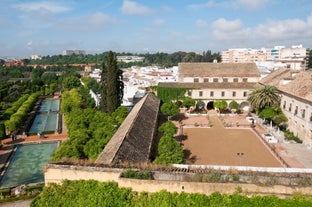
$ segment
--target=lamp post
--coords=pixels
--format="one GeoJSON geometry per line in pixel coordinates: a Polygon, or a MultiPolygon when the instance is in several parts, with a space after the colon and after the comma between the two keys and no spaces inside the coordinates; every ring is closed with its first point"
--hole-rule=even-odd
{"type": "Polygon", "coordinates": [[[237,155],[239,158],[239,165],[243,164],[242,163],[242,156],[244,156],[244,153],[242,152],[238,152],[237,155]]]}

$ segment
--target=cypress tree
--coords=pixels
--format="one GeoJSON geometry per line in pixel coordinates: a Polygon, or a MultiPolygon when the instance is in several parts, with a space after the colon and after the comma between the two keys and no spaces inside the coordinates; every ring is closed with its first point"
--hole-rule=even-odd
{"type": "Polygon", "coordinates": [[[118,68],[117,63],[116,55],[111,51],[108,52],[108,57],[106,63],[107,64],[103,63],[102,69],[101,82],[101,98],[100,109],[105,112],[110,114],[113,112],[121,105],[123,96],[123,90],[124,86],[122,80],[122,71],[118,68]]]}

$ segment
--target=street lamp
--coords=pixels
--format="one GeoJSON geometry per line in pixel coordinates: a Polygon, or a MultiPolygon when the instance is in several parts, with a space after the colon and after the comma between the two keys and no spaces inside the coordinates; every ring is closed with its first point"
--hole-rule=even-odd
{"type": "Polygon", "coordinates": [[[237,155],[239,158],[239,165],[243,164],[242,163],[242,156],[244,156],[244,153],[242,152],[238,152],[237,155]]]}

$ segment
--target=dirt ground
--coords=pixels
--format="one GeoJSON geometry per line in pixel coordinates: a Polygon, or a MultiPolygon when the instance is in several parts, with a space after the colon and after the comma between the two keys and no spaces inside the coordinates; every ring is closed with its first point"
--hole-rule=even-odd
{"type": "Polygon", "coordinates": [[[283,167],[282,163],[274,156],[269,149],[255,133],[250,129],[250,123],[246,121],[245,116],[236,116],[235,119],[230,116],[222,118],[222,122],[219,118],[216,113],[212,113],[207,116],[188,117],[179,122],[174,123],[180,128],[177,138],[183,146],[187,157],[187,164],[221,165],[234,166],[245,166],[268,167],[283,167]],[[222,123],[225,121],[228,123],[234,122],[233,127],[229,128],[225,128],[222,123]]]}

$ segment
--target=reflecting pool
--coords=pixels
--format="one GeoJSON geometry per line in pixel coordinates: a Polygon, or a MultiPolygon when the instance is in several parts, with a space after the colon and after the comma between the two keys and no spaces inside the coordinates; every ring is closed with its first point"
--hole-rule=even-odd
{"type": "Polygon", "coordinates": [[[57,99],[50,100],[49,99],[47,100],[42,101],[41,105],[40,106],[39,112],[44,112],[55,111],[59,111],[59,105],[60,101],[61,100],[57,99]]]}
{"type": "Polygon", "coordinates": [[[24,184],[35,183],[40,182],[44,182],[43,168],[49,161],[53,152],[57,149],[57,142],[50,142],[48,143],[32,144],[28,144],[18,145],[16,150],[13,155],[9,165],[0,183],[0,187],[12,187],[24,184]]]}

